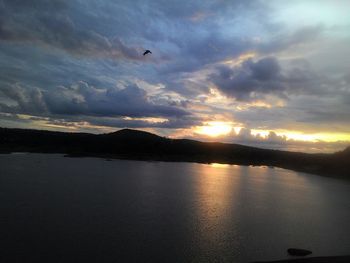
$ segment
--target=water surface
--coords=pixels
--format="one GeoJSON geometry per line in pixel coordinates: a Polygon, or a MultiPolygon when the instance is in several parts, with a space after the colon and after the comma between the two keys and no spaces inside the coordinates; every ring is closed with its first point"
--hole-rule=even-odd
{"type": "Polygon", "coordinates": [[[6,262],[34,262],[38,261],[57,262],[248,262],[256,260],[270,260],[287,258],[286,249],[292,247],[311,249],[315,256],[350,254],[350,182],[278,169],[213,164],[175,163],[107,160],[94,158],[66,158],[60,155],[34,154],[0,155],[0,214],[2,248],[0,257],[6,262]]]}

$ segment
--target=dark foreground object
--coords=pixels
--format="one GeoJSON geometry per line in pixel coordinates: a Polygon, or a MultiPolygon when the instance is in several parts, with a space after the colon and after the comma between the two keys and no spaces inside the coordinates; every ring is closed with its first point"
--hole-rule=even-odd
{"type": "Polygon", "coordinates": [[[289,255],[296,256],[306,256],[312,254],[312,251],[307,250],[303,249],[291,248],[290,247],[287,251],[289,255]]]}
{"type": "Polygon", "coordinates": [[[85,156],[122,159],[143,160],[189,162],[208,163],[223,163],[241,165],[270,166],[283,168],[301,172],[349,179],[350,161],[350,147],[341,152],[330,154],[311,154],[273,150],[263,149],[235,144],[219,143],[206,143],[192,140],[163,138],[147,132],[125,129],[113,133],[96,135],[84,133],[70,133],[0,128],[0,153],[21,152],[52,153],[60,153],[67,154],[71,157],[81,157],[85,156]]]}
{"type": "Polygon", "coordinates": [[[314,257],[298,259],[285,260],[275,261],[270,261],[254,262],[257,263],[349,263],[350,261],[350,255],[346,256],[342,256],[328,257],[314,257]]]}

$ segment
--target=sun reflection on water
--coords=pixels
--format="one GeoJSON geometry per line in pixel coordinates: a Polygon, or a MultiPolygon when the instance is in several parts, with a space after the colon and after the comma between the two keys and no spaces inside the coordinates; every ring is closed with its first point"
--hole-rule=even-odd
{"type": "Polygon", "coordinates": [[[226,164],[216,163],[212,163],[208,165],[212,166],[210,167],[217,168],[226,168],[232,166],[230,164],[226,164]]]}
{"type": "MultiPolygon", "coordinates": [[[[238,191],[237,186],[238,181],[234,173],[236,172],[232,165],[226,164],[213,163],[208,165],[198,165],[196,180],[195,198],[197,202],[196,211],[197,222],[200,240],[198,241],[201,247],[201,251],[204,253],[210,253],[210,248],[215,247],[218,251],[223,247],[219,245],[229,236],[226,232],[228,226],[231,222],[229,219],[233,217],[235,205],[234,205],[238,191]]],[[[235,233],[235,229],[230,228],[232,232],[235,233]]],[[[203,255],[205,258],[207,255],[203,255]]]]}

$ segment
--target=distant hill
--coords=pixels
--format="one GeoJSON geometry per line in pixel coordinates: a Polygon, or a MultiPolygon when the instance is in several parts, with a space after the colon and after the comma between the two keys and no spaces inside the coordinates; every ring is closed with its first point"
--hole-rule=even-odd
{"type": "Polygon", "coordinates": [[[90,156],[110,158],[141,160],[176,161],[207,163],[223,163],[243,165],[261,165],[279,167],[307,173],[350,179],[350,147],[341,152],[330,154],[312,154],[263,149],[235,144],[203,142],[193,140],[164,138],[148,132],[126,129],[111,133],[97,135],[85,133],[70,133],[34,130],[0,128],[0,153],[19,152],[62,153],[71,156],[90,156]]]}

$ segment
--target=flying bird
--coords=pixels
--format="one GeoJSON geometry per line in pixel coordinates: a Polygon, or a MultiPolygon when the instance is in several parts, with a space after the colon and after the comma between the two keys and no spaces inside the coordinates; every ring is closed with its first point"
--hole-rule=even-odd
{"type": "Polygon", "coordinates": [[[143,54],[144,57],[145,55],[150,53],[151,54],[153,53],[149,50],[145,50],[145,52],[143,54]]]}

